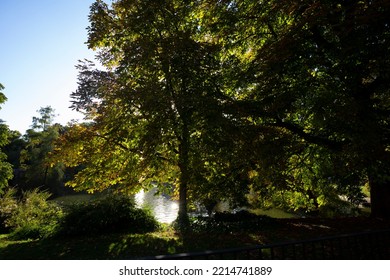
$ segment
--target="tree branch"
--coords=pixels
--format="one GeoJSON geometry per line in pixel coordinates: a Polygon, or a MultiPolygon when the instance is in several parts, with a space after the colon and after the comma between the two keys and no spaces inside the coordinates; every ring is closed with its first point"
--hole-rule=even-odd
{"type": "Polygon", "coordinates": [[[275,123],[272,123],[268,125],[284,128],[295,134],[303,139],[308,142],[314,144],[327,147],[328,148],[335,151],[339,151],[345,145],[346,141],[341,141],[333,140],[323,136],[317,135],[311,133],[305,132],[303,128],[298,125],[291,122],[282,121],[281,119],[277,118],[275,123]]]}

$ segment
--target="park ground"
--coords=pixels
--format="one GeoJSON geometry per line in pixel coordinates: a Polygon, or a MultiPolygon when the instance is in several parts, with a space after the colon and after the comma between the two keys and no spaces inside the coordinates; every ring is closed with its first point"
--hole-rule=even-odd
{"type": "Polygon", "coordinates": [[[121,233],[72,238],[56,238],[48,239],[15,241],[11,240],[7,234],[0,235],[0,259],[16,260],[23,259],[42,259],[46,260],[57,259],[88,259],[92,260],[103,259],[135,259],[164,254],[170,254],[241,247],[262,244],[270,244],[287,241],[295,241],[341,234],[360,232],[390,228],[390,221],[363,217],[351,218],[324,219],[318,218],[280,219],[269,220],[260,228],[232,232],[226,231],[221,232],[215,231],[211,232],[205,231],[192,231],[182,234],[166,224],[159,231],[143,234],[133,234],[121,233]]]}

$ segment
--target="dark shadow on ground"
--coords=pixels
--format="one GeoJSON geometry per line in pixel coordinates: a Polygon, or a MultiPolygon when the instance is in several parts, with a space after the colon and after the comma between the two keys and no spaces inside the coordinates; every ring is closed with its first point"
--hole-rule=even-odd
{"type": "Polygon", "coordinates": [[[248,229],[243,226],[240,231],[236,226],[224,227],[212,226],[212,228],[200,227],[196,230],[178,233],[173,230],[144,234],[117,234],[97,235],[92,237],[62,238],[45,239],[36,241],[11,242],[5,241],[1,237],[0,259],[16,260],[25,259],[40,259],[44,260],[67,259],[137,259],[150,256],[179,253],[242,247],[263,244],[270,244],[287,241],[295,241],[341,234],[381,229],[390,229],[390,221],[386,220],[363,218],[350,218],[330,219],[308,218],[306,219],[281,219],[263,220],[253,224],[248,229]]]}

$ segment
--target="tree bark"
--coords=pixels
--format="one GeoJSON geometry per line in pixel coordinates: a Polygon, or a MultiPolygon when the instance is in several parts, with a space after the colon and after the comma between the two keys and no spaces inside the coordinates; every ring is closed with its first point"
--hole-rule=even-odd
{"type": "Polygon", "coordinates": [[[372,175],[373,176],[369,176],[370,195],[371,201],[371,218],[379,218],[390,219],[390,181],[382,179],[372,175]]]}
{"type": "Polygon", "coordinates": [[[187,194],[189,178],[189,136],[188,125],[186,120],[184,120],[183,123],[182,133],[179,146],[179,167],[180,171],[179,194],[179,206],[178,217],[177,221],[180,228],[184,229],[188,227],[189,223],[187,204],[187,194]]]}

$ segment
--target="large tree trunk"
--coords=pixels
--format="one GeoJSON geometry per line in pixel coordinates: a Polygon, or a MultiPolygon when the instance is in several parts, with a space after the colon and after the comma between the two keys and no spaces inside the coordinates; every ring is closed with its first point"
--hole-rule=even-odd
{"type": "MultiPolygon", "coordinates": [[[[179,207],[178,216],[177,220],[180,227],[184,227],[188,226],[189,222],[187,207],[187,188],[188,184],[184,180],[180,182],[179,187],[179,207]]],[[[180,178],[183,179],[183,173],[180,178]]]]}
{"type": "Polygon", "coordinates": [[[381,218],[390,219],[390,181],[383,178],[378,178],[370,175],[369,180],[370,189],[371,203],[371,217],[376,218],[381,218]]]}
{"type": "Polygon", "coordinates": [[[360,135],[354,139],[357,149],[356,154],[361,156],[362,162],[365,166],[370,187],[371,209],[371,217],[376,218],[390,218],[390,154],[387,150],[387,137],[382,124],[381,118],[375,110],[375,105],[373,100],[374,92],[366,91],[365,87],[361,86],[354,97],[358,108],[358,115],[357,123],[360,135]]]}
{"type": "Polygon", "coordinates": [[[366,145],[368,153],[366,156],[371,157],[367,162],[367,174],[369,182],[370,191],[371,207],[371,217],[376,218],[383,218],[390,219],[390,153],[386,150],[386,146],[381,143],[378,139],[382,139],[385,138],[378,133],[376,134],[371,134],[371,143],[366,145]]]}

